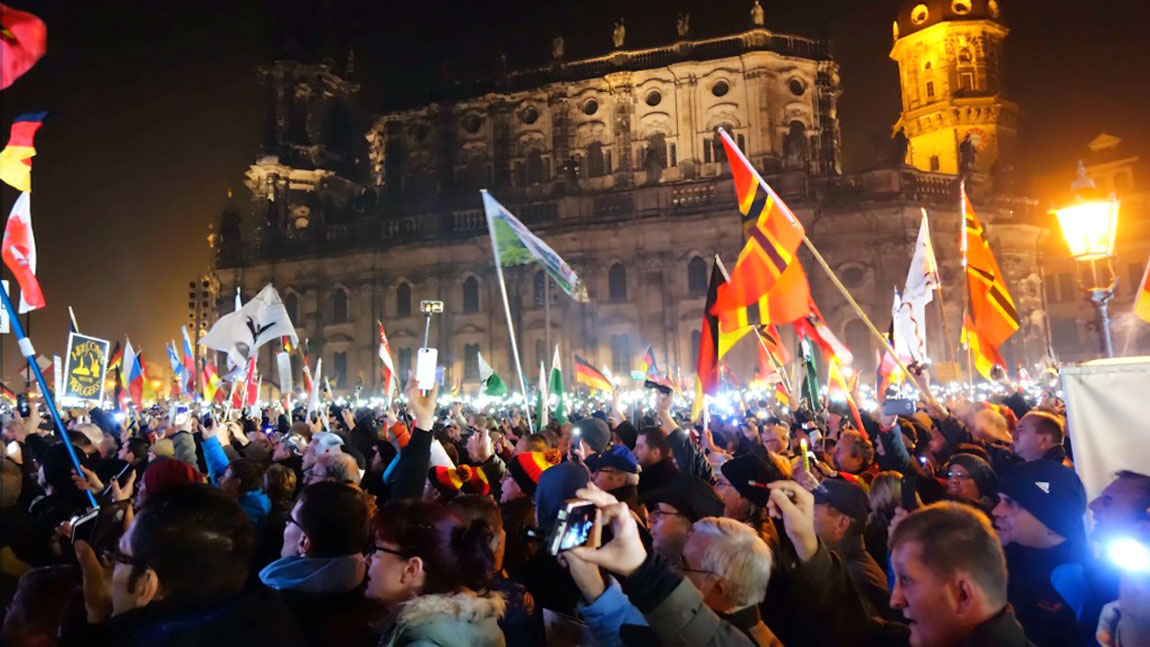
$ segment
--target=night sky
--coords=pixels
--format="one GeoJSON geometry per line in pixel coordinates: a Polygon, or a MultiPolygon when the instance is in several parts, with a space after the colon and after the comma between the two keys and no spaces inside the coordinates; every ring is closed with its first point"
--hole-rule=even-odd
{"type": "MultiPolygon", "coordinates": [[[[323,24],[297,0],[109,3],[5,0],[8,5],[38,14],[49,26],[49,52],[42,61],[0,96],[0,129],[5,139],[11,118],[22,112],[47,109],[55,115],[39,132],[33,167],[32,211],[39,252],[39,276],[49,307],[32,314],[32,339],[42,353],[62,353],[67,331],[67,305],[73,305],[83,332],[114,340],[128,334],[152,362],[164,362],[162,343],[177,336],[186,316],[187,282],[210,267],[207,230],[225,204],[229,186],[244,200],[243,172],[258,154],[261,107],[255,67],[275,54],[280,31],[323,24]]],[[[330,31],[354,47],[364,112],[415,94],[440,78],[465,79],[497,69],[499,54],[506,53],[511,68],[547,61],[553,35],[564,35],[568,59],[601,54],[611,49],[611,28],[618,15],[626,18],[628,48],[672,42],[677,12],[690,12],[692,36],[703,37],[742,30],[748,23],[749,1],[645,2],[597,0],[424,2],[331,2],[330,31]]],[[[1001,0],[1004,21],[1012,31],[1006,41],[1006,94],[1023,108],[1018,164],[1024,178],[1071,171],[1086,143],[1102,130],[1120,136],[1136,152],[1149,157],[1150,51],[1143,28],[1150,23],[1150,3],[1121,0],[1001,0]]],[[[767,28],[807,35],[828,35],[834,42],[844,90],[839,102],[846,172],[867,169],[899,111],[897,68],[888,56],[898,0],[764,0],[767,28]]],[[[15,342],[4,337],[4,375],[13,380],[17,365],[15,342]]],[[[17,194],[5,185],[0,191],[0,208],[6,216],[17,194]]],[[[1044,203],[1058,196],[1037,196],[1044,203]]]]}

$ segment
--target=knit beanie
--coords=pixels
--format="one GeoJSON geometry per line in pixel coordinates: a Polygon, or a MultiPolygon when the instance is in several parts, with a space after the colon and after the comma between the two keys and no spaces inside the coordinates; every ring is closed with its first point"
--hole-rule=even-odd
{"type": "Polygon", "coordinates": [[[441,466],[432,467],[429,471],[428,478],[432,484],[445,500],[452,498],[461,491],[466,494],[477,494],[486,495],[490,493],[490,487],[483,469],[462,465],[457,468],[441,466]]]}
{"type": "Polygon", "coordinates": [[[166,490],[177,485],[198,483],[202,482],[202,478],[197,470],[184,462],[173,458],[158,458],[148,465],[143,474],[142,479],[149,497],[154,497],[166,490]]]}
{"type": "Polygon", "coordinates": [[[997,502],[998,484],[998,478],[990,464],[980,457],[969,453],[958,453],[952,457],[949,464],[956,464],[962,466],[971,477],[979,491],[980,497],[985,497],[997,502]]]}
{"type": "Polygon", "coordinates": [[[560,461],[554,452],[522,452],[515,455],[507,466],[510,473],[521,490],[528,496],[534,496],[540,477],[544,471],[560,461]]]}
{"type": "Polygon", "coordinates": [[[1013,500],[1052,531],[1072,542],[1085,542],[1084,516],[1086,512],[1086,494],[1081,480],[1073,470],[1053,461],[1040,459],[1018,465],[1010,469],[1001,480],[999,492],[1013,500]]]}

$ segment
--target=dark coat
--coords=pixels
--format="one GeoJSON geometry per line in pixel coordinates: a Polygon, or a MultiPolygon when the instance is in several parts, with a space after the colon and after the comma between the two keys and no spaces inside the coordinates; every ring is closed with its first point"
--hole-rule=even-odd
{"type": "Polygon", "coordinates": [[[99,625],[83,625],[65,628],[59,645],[82,647],[203,647],[253,647],[257,645],[275,645],[279,647],[305,647],[303,636],[280,595],[274,591],[258,587],[214,607],[195,611],[177,611],[160,602],[120,614],[99,625]]]}
{"type": "Polygon", "coordinates": [[[1051,581],[1054,569],[1064,564],[1087,564],[1089,560],[1086,547],[1067,541],[1049,549],[1033,549],[1011,544],[1004,547],[1008,571],[1010,575],[1008,582],[1008,601],[1015,610],[1019,621],[1025,629],[1027,637],[1038,647],[1086,644],[1093,637],[1091,633],[1084,635],[1078,624],[1074,611],[1055,589],[1051,581]]]}
{"type": "Polygon", "coordinates": [[[386,614],[382,607],[373,601],[364,597],[364,586],[342,593],[306,593],[288,590],[280,591],[281,596],[298,624],[306,644],[315,647],[334,645],[349,647],[372,647],[378,643],[380,637],[373,628],[375,622],[386,614]]]}
{"type": "Polygon", "coordinates": [[[506,536],[506,544],[504,560],[504,568],[512,579],[518,579],[523,570],[540,546],[540,542],[530,539],[527,535],[535,530],[536,526],[534,500],[528,496],[501,505],[501,515],[506,536]]]}

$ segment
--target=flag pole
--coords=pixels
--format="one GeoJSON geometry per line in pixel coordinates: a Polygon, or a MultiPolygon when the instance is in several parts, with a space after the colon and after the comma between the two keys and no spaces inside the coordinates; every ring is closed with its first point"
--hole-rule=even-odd
{"type": "MultiPolygon", "coordinates": [[[[36,352],[31,341],[26,335],[11,301],[8,295],[4,290],[0,290],[3,306],[9,314],[13,334],[18,339],[18,347],[28,362],[29,370],[39,385],[45,405],[53,420],[57,432],[64,444],[77,474],[82,480],[86,480],[75,450],[55,405],[54,394],[49,390],[41,370],[35,359],[36,352]]],[[[99,506],[90,488],[86,493],[89,501],[94,508],[99,506]]]]}
{"type": "MultiPolygon", "coordinates": [[[[507,292],[493,222],[488,211],[485,208],[485,215],[492,247],[494,262],[501,291],[513,354],[524,400],[524,407],[530,432],[534,432],[533,424],[531,420],[531,406],[527,393],[526,384],[522,367],[512,320],[507,292]]],[[[487,194],[486,189],[481,189],[481,194],[487,194]]],[[[545,273],[545,282],[550,279],[545,273]]]]}
{"type": "MultiPolygon", "coordinates": [[[[788,394],[792,393],[792,386],[784,368],[779,364],[777,360],[766,345],[758,326],[752,326],[758,342],[765,353],[772,367],[781,377],[788,394]]],[[[720,257],[716,254],[714,258],[717,265],[725,281],[729,281],[729,275],[720,257]]],[[[720,329],[720,335],[722,334],[720,329]]]]}
{"type": "MultiPolygon", "coordinates": [[[[937,402],[929,389],[925,389],[897,355],[890,343],[878,330],[834,272],[825,259],[811,241],[802,227],[791,215],[789,211],[784,211],[789,223],[800,234],[804,244],[828,276],[833,284],[841,293],[865,325],[875,339],[879,340],[882,348],[891,354],[901,369],[930,403],[937,404],[937,402]]],[[[748,167],[756,179],[769,193],[772,199],[777,202],[782,202],[772,188],[765,182],[755,167],[748,163],[748,167]]],[[[720,134],[731,148],[739,150],[737,146],[725,129],[718,128],[720,134]]]]}
{"type": "MultiPolygon", "coordinates": [[[[963,330],[967,329],[966,324],[969,313],[970,294],[969,289],[969,275],[967,254],[968,244],[966,221],[966,200],[961,198],[965,193],[965,180],[960,180],[960,216],[962,220],[960,224],[961,232],[960,245],[961,249],[963,276],[963,330]]],[[[974,389],[973,385],[974,377],[972,362],[972,352],[968,341],[963,340],[963,344],[966,350],[968,393],[971,400],[974,401],[974,389]]]]}

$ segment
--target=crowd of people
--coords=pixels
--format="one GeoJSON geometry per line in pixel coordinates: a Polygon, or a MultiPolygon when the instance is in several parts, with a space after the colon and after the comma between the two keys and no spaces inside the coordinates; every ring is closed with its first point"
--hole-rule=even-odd
{"type": "Polygon", "coordinates": [[[409,383],[403,408],[328,408],[326,416],[266,409],[261,419],[154,410],[126,424],[102,409],[69,412],[67,435],[83,466],[77,474],[67,448],[34,406],[26,418],[14,413],[2,430],[7,451],[0,474],[0,595],[7,604],[0,640],[4,645],[240,645],[441,646],[625,645],[1106,646],[1150,645],[1150,576],[1108,558],[1111,542],[1150,543],[1150,469],[1119,471],[1102,494],[1089,503],[1074,466],[1062,405],[1055,397],[1036,404],[1017,393],[998,402],[925,402],[907,417],[862,412],[861,427],[838,415],[737,416],[693,425],[660,393],[652,410],[625,410],[619,405],[533,431],[517,409],[496,415],[437,405],[437,390],[422,392],[409,383]],[[594,527],[568,523],[579,505],[594,505],[594,527]]]}

